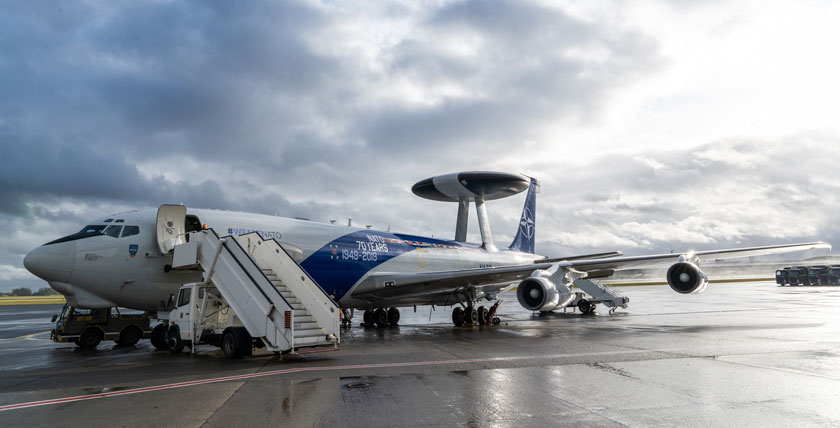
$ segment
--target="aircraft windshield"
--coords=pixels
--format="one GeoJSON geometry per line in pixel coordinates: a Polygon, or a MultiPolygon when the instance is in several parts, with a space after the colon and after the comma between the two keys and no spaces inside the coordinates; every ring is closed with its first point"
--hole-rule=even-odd
{"type": "MultiPolygon", "coordinates": [[[[95,236],[101,236],[107,225],[87,225],[78,232],[58,239],[45,244],[43,245],[48,245],[77,240],[95,236]]],[[[120,228],[122,226],[116,226],[120,228]]],[[[119,233],[119,230],[116,232],[119,233]]]]}
{"type": "Polygon", "coordinates": [[[106,225],[87,225],[79,232],[77,232],[81,234],[94,233],[98,233],[103,231],[106,227],[106,225]]]}
{"type": "Polygon", "coordinates": [[[104,230],[103,234],[114,238],[119,238],[121,230],[122,230],[122,226],[117,225],[113,225],[108,227],[104,230]]]}

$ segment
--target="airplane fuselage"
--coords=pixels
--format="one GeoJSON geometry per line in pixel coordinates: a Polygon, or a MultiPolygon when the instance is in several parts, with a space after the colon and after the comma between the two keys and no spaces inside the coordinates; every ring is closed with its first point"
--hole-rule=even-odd
{"type": "MultiPolygon", "coordinates": [[[[370,303],[353,297],[353,289],[371,274],[396,272],[412,273],[472,269],[532,263],[541,256],[510,250],[487,251],[477,244],[439,239],[249,213],[198,209],[188,209],[187,213],[193,222],[213,229],[221,236],[257,232],[264,238],[275,239],[283,245],[318,284],[343,307],[365,309],[373,307],[370,303]]],[[[121,233],[103,234],[48,244],[27,255],[27,267],[49,265],[53,268],[36,272],[60,292],[75,298],[80,306],[98,307],[115,305],[144,310],[162,310],[181,284],[202,280],[199,271],[164,269],[173,262],[171,255],[161,253],[156,236],[156,210],[145,210],[116,214],[98,219],[91,226],[131,226],[139,228],[139,233],[126,235],[127,229],[121,233]],[[44,258],[54,258],[55,263],[43,263],[44,258]]],[[[452,304],[456,301],[405,296],[385,302],[377,302],[377,307],[419,304],[452,304]]]]}

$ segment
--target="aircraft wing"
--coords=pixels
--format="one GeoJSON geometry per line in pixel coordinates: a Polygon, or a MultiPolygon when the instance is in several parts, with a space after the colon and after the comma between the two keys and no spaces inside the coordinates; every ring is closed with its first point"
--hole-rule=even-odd
{"type": "Polygon", "coordinates": [[[532,264],[497,267],[434,272],[412,273],[382,273],[371,275],[362,282],[353,292],[352,297],[372,301],[383,299],[398,298],[402,300],[409,300],[416,297],[454,293],[460,288],[472,286],[481,292],[486,294],[496,292],[529,276],[537,269],[547,269],[554,263],[536,263],[532,264]]]}
{"type": "Polygon", "coordinates": [[[650,265],[658,262],[669,261],[675,261],[684,254],[688,260],[695,257],[700,260],[721,259],[768,255],[815,249],[831,250],[831,245],[824,242],[812,242],[810,243],[803,243],[730,249],[699,251],[691,251],[683,253],[674,253],[654,255],[630,256],[575,260],[559,261],[560,266],[586,272],[593,271],[650,265]]]}
{"type": "Polygon", "coordinates": [[[539,260],[532,264],[485,268],[415,273],[381,273],[369,275],[353,292],[351,297],[372,302],[386,300],[422,304],[434,301],[438,304],[451,304],[457,302],[457,293],[467,287],[475,287],[479,297],[501,291],[529,276],[536,270],[552,268],[556,263],[563,267],[589,273],[589,278],[606,277],[611,275],[615,269],[628,267],[648,265],[666,261],[675,261],[684,254],[690,259],[696,257],[700,260],[731,258],[775,254],[813,249],[831,249],[830,245],[824,242],[781,245],[654,255],[609,257],[612,253],[591,254],[591,258],[571,258],[539,260]]]}

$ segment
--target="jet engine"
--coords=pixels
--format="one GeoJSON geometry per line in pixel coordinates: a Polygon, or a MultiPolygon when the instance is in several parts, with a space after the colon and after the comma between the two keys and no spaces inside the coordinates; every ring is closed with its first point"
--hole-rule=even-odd
{"type": "Polygon", "coordinates": [[[707,277],[696,264],[684,261],[680,261],[671,266],[668,270],[666,275],[669,286],[675,291],[682,294],[696,294],[704,291],[708,283],[707,277]]]}
{"type": "Polygon", "coordinates": [[[567,286],[560,284],[555,284],[545,277],[539,276],[532,276],[520,282],[517,291],[517,297],[520,304],[526,309],[534,311],[550,311],[559,307],[565,307],[575,297],[567,286]]]}

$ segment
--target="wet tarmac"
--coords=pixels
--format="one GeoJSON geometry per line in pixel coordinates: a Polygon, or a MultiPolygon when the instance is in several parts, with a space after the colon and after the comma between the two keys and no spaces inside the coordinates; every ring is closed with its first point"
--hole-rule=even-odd
{"type": "Polygon", "coordinates": [[[192,355],[153,351],[147,340],[127,349],[108,343],[86,352],[71,345],[48,342],[49,317],[61,306],[35,307],[30,306],[0,307],[0,410],[0,426],[55,426],[82,423],[86,426],[241,426],[247,424],[296,427],[317,426],[763,426],[840,426],[840,321],[840,287],[780,287],[766,283],[713,284],[702,296],[681,296],[662,286],[625,287],[620,290],[631,298],[630,307],[610,315],[601,306],[594,317],[568,311],[540,317],[520,308],[513,293],[504,294],[498,327],[452,328],[449,308],[403,310],[401,326],[381,329],[354,326],[343,334],[341,351],[282,358],[265,354],[239,360],[227,360],[209,346],[192,355]]]}

